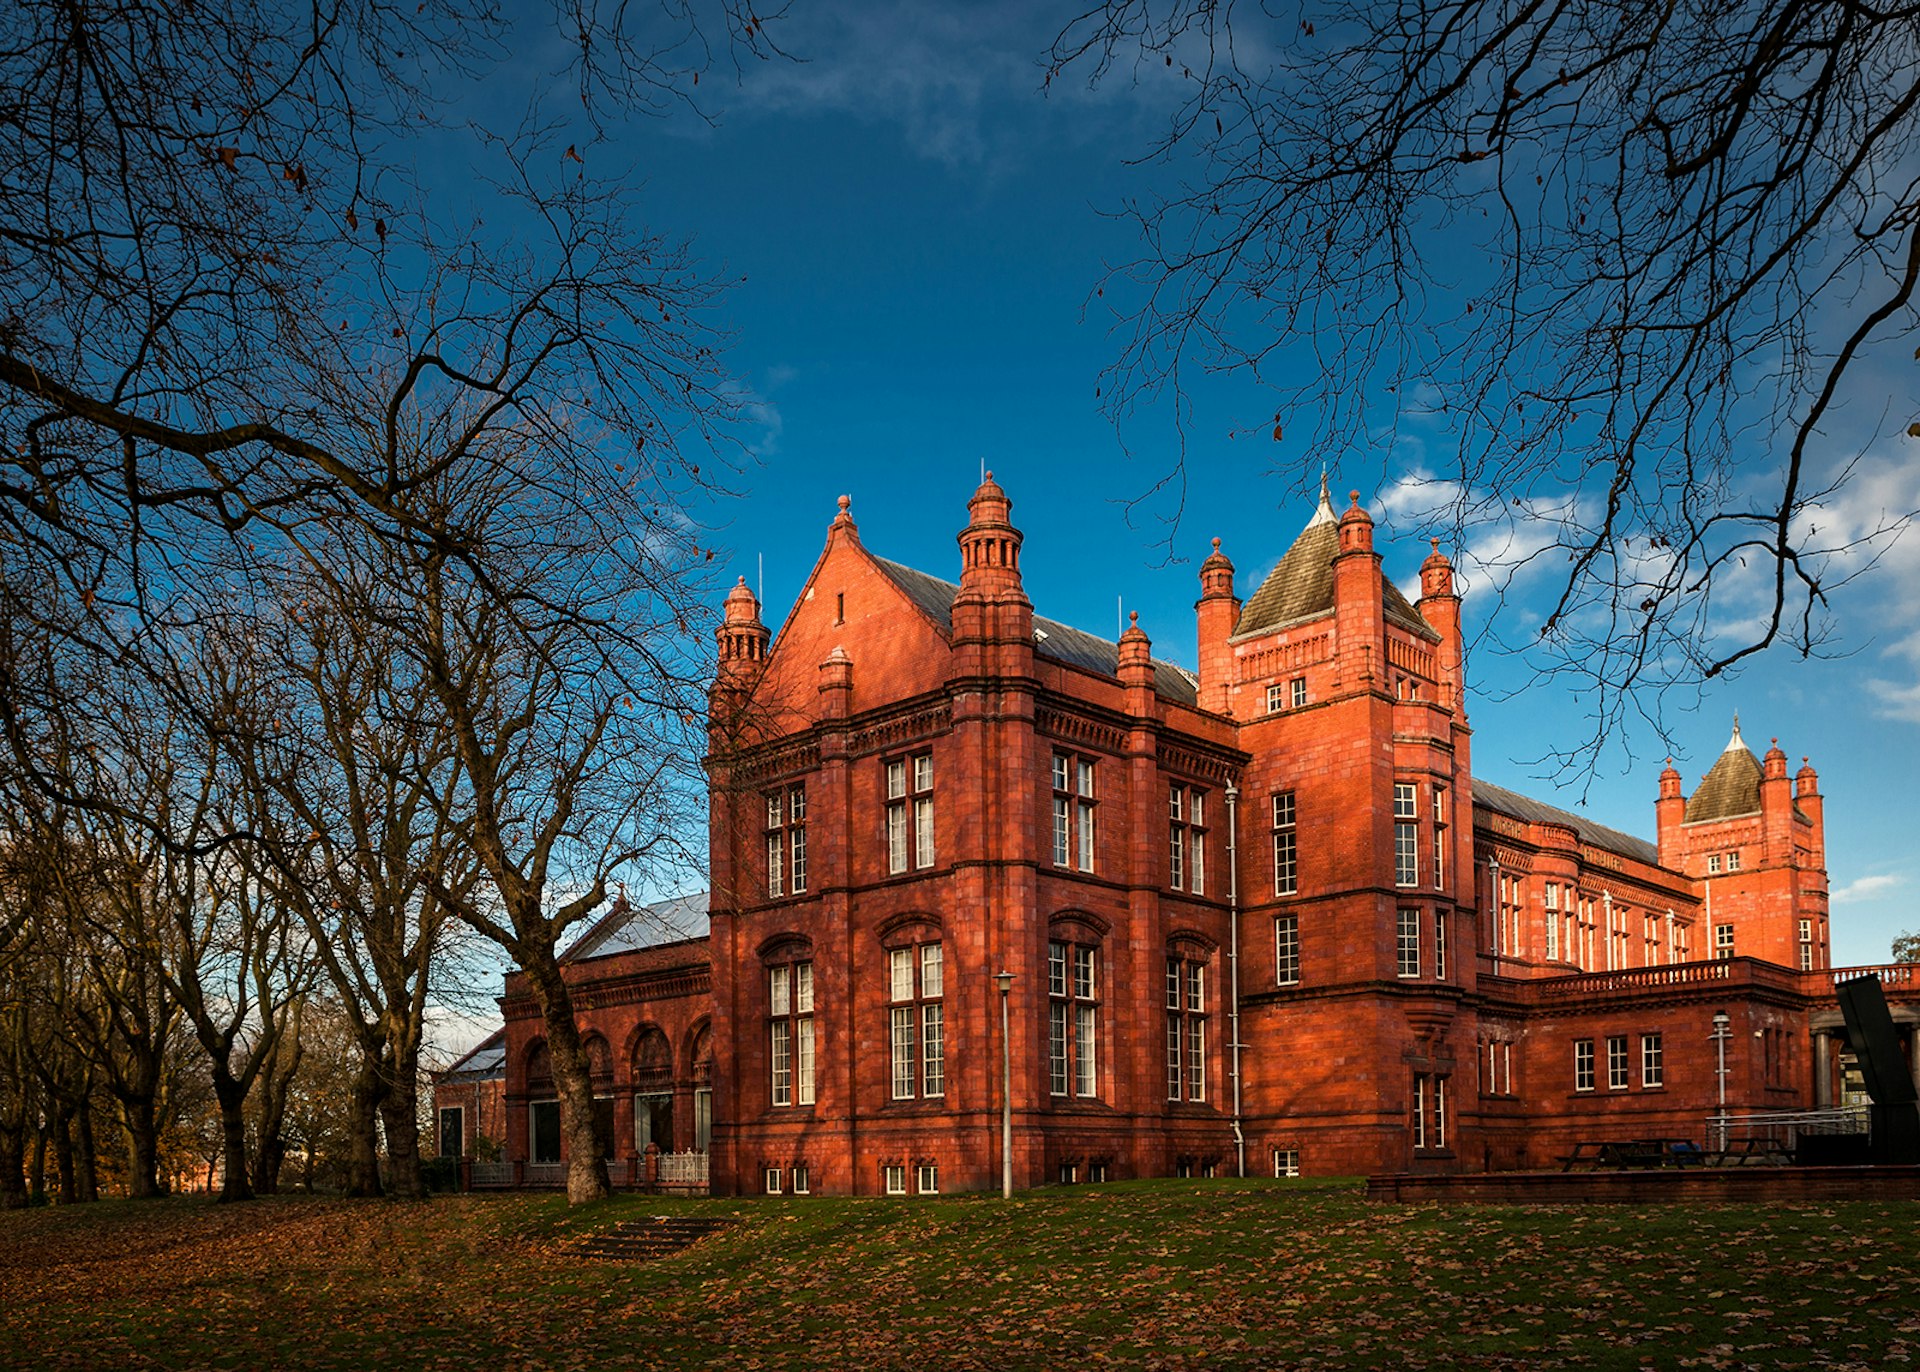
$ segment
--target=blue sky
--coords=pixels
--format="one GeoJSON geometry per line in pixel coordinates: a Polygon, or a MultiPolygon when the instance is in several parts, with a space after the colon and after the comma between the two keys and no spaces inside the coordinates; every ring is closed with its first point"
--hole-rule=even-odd
{"type": "MultiPolygon", "coordinates": [[[[1043,95],[1038,57],[1066,12],[1016,2],[966,5],[798,6],[778,36],[802,60],[710,76],[700,88],[710,122],[683,115],[633,123],[588,151],[588,173],[637,178],[651,227],[689,236],[709,269],[736,282],[722,307],[736,373],[755,398],[754,461],[738,473],[738,496],[705,512],[726,551],[725,586],[738,574],[764,586],[768,621],[777,625],[821,549],[838,494],[850,494],[863,538],[873,550],[951,579],[958,576],[955,537],[984,464],[1014,498],[1029,593],[1039,611],[1094,632],[1116,633],[1117,604],[1137,612],[1159,655],[1192,665],[1197,564],[1218,535],[1248,595],[1310,515],[1318,460],[1269,436],[1274,403],[1246,379],[1201,379],[1182,441],[1164,410],[1137,416],[1123,451],[1094,391],[1119,346],[1096,288],[1103,266],[1134,251],[1133,229],[1111,213],[1168,170],[1136,163],[1162,116],[1154,70],[1092,92],[1070,85],[1043,95]]],[[[1881,962],[1895,932],[1919,926],[1920,867],[1905,803],[1920,713],[1920,538],[1880,548],[1881,567],[1837,596],[1844,660],[1803,663],[1778,654],[1677,705],[1678,763],[1690,788],[1724,747],[1735,710],[1756,753],[1776,734],[1793,762],[1810,755],[1827,798],[1834,963],[1881,962]]],[[[1512,696],[1525,677],[1516,665],[1484,650],[1470,658],[1475,774],[1568,807],[1582,796],[1554,788],[1537,761],[1575,728],[1568,693],[1549,684],[1512,696]]],[[[1443,437],[1409,413],[1366,470],[1335,470],[1335,492],[1357,487],[1379,519],[1387,573],[1409,588],[1426,547],[1393,522],[1420,503],[1412,487],[1443,437]]],[[[1650,838],[1663,745],[1648,729],[1616,740],[1585,789],[1586,814],[1650,838]]],[[[1863,475],[1825,515],[1836,527],[1871,527],[1881,511],[1920,507],[1919,443],[1892,437],[1869,445],[1863,475]]],[[[1897,434],[1886,408],[1910,403],[1911,375],[1874,358],[1863,414],[1897,434]]],[[[1514,586],[1508,612],[1522,617],[1544,587],[1514,586]]],[[[1482,626],[1491,594],[1466,598],[1469,628],[1482,626]]]]}

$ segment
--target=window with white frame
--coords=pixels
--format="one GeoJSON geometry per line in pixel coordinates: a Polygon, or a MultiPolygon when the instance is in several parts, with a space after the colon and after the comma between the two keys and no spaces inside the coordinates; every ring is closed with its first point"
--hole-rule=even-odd
{"type": "Polygon", "coordinates": [[[1709,854],[1707,860],[1707,869],[1709,874],[1718,874],[1721,870],[1721,856],[1717,853],[1713,854],[1709,854]]]}
{"type": "Polygon", "coordinates": [[[784,1175],[782,1169],[777,1167],[769,1167],[764,1169],[764,1189],[766,1194],[773,1195],[778,1195],[783,1193],[782,1179],[784,1175]]]}
{"type": "Polygon", "coordinates": [[[1576,1091],[1587,1092],[1595,1089],[1595,1041],[1589,1037],[1574,1040],[1574,1085],[1576,1091]]]}
{"type": "Polygon", "coordinates": [[[884,1164],[883,1169],[883,1184],[886,1195],[907,1195],[907,1176],[906,1167],[902,1164],[884,1164]]]}
{"type": "Polygon", "coordinates": [[[807,889],[807,802],[805,784],[795,784],[768,792],[765,797],[766,811],[765,849],[766,855],[766,892],[769,897],[804,894],[807,889]]]}
{"type": "Polygon", "coordinates": [[[1813,920],[1806,918],[1798,919],[1798,969],[1804,971],[1812,970],[1814,966],[1813,945],[1813,920]]]}
{"type": "Polygon", "coordinates": [[[1169,786],[1169,885],[1175,890],[1185,890],[1197,895],[1206,892],[1207,842],[1207,794],[1203,789],[1172,782],[1169,786]]]}
{"type": "Polygon", "coordinates": [[[1049,1009],[1049,1083],[1052,1096],[1095,1097],[1097,1093],[1098,983],[1097,948],[1056,939],[1048,943],[1049,1009]]]}
{"type": "Polygon", "coordinates": [[[1739,850],[1733,850],[1726,853],[1725,866],[1726,871],[1733,872],[1741,869],[1741,854],[1739,850]]]}
{"type": "Polygon", "coordinates": [[[1270,714],[1280,712],[1285,708],[1286,698],[1283,686],[1278,683],[1271,683],[1266,688],[1266,712],[1270,714]]]}
{"type": "Polygon", "coordinates": [[[1642,1050],[1641,1081],[1643,1088],[1658,1088],[1664,1085],[1663,1037],[1660,1033],[1642,1034],[1641,1041],[1642,1050]]]}
{"type": "Polygon", "coordinates": [[[768,1014],[770,1101],[773,1106],[812,1105],[815,1101],[815,1057],[813,968],[809,959],[768,967],[769,1003],[768,1014]]]}
{"type": "Polygon", "coordinates": [[[1276,1178],[1296,1178],[1301,1175],[1299,1150],[1291,1148],[1276,1148],[1272,1150],[1273,1174],[1276,1178]]]}
{"type": "Polygon", "coordinates": [[[1295,895],[1298,891],[1297,813],[1294,790],[1276,792],[1272,797],[1272,836],[1274,891],[1275,896],[1295,895]]]}
{"type": "Polygon", "coordinates": [[[1095,847],[1095,765],[1092,760],[1062,753],[1052,755],[1053,863],[1056,867],[1072,868],[1091,873],[1094,869],[1095,847]]]}
{"type": "Polygon", "coordinates": [[[1446,1120],[1446,1077],[1430,1073],[1413,1073],[1413,1147],[1419,1151],[1436,1151],[1445,1147],[1449,1129],[1446,1120]]]}
{"type": "Polygon", "coordinates": [[[886,810],[885,815],[889,873],[894,875],[931,868],[934,864],[933,758],[931,752],[885,763],[886,810]]]}
{"type": "Polygon", "coordinates": [[[939,1194],[938,1167],[934,1164],[923,1163],[916,1166],[916,1189],[918,1194],[925,1195],[939,1194]]]}
{"type": "Polygon", "coordinates": [[[810,1171],[808,1166],[804,1164],[795,1164],[791,1170],[791,1192],[796,1195],[805,1195],[810,1194],[810,1171]]]}
{"type": "Polygon", "coordinates": [[[1206,1050],[1207,1035],[1206,968],[1203,961],[1194,957],[1169,956],[1166,960],[1166,1051],[1167,1099],[1174,1100],[1204,1101],[1207,1097],[1206,1050]]]}
{"type": "Polygon", "coordinates": [[[1714,926],[1714,955],[1716,959],[1729,959],[1735,955],[1734,925],[1730,923],[1719,923],[1714,926]]]}
{"type": "Polygon", "coordinates": [[[1307,682],[1304,677],[1296,677],[1289,682],[1290,703],[1293,708],[1298,709],[1306,704],[1308,699],[1307,682]]]}
{"type": "Polygon", "coordinates": [[[1413,782],[1398,782],[1393,787],[1395,884],[1401,887],[1412,887],[1418,885],[1418,854],[1417,787],[1413,782]]]}
{"type": "Polygon", "coordinates": [[[1433,913],[1434,978],[1438,980],[1445,980],[1447,976],[1447,915],[1444,908],[1436,908],[1433,913]]]}
{"type": "Polygon", "coordinates": [[[1543,888],[1544,919],[1543,923],[1544,955],[1547,961],[1558,961],[1560,956],[1558,884],[1548,880],[1543,888]]]}
{"type": "Polygon", "coordinates": [[[1432,886],[1436,890],[1444,889],[1446,864],[1445,857],[1448,828],[1448,791],[1437,783],[1432,786],[1432,814],[1433,826],[1431,849],[1432,886]]]}
{"type": "Polygon", "coordinates": [[[1610,1090],[1626,1090],[1630,1085],[1630,1078],[1627,1036],[1608,1036],[1606,1044],[1609,1084],[1610,1090]]]}
{"type": "Polygon", "coordinates": [[[1294,914],[1283,914],[1275,917],[1276,983],[1283,986],[1299,984],[1300,979],[1300,953],[1298,916],[1294,914]]]}
{"type": "Polygon", "coordinates": [[[890,1069],[892,1099],[937,1098],[945,1094],[944,975],[943,948],[937,941],[888,949],[890,1069]]]}
{"type": "Polygon", "coordinates": [[[1397,975],[1402,978],[1417,978],[1420,974],[1420,912],[1419,908],[1401,907],[1397,913],[1397,956],[1396,965],[1397,975]]]}

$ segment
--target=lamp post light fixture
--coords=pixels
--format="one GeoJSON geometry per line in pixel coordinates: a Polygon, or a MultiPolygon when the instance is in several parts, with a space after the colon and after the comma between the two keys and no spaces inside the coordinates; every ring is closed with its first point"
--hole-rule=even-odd
{"type": "Polygon", "coordinates": [[[1499,973],[1503,916],[1500,897],[1499,882],[1500,865],[1496,857],[1489,857],[1487,863],[1489,874],[1489,900],[1491,920],[1491,933],[1490,950],[1493,973],[1499,973]]]}
{"type": "Polygon", "coordinates": [[[1012,1165],[1011,1058],[1010,1033],[1010,991],[1016,975],[1004,970],[994,975],[1001,996],[1003,1079],[1002,1104],[1002,1197],[1010,1200],[1012,1192],[1012,1165]]]}
{"type": "Polygon", "coordinates": [[[1730,1031],[1731,1019],[1727,1012],[1721,1011],[1712,1016],[1713,1032],[1711,1036],[1717,1047],[1718,1109],[1717,1127],[1718,1151],[1725,1153],[1727,1146],[1726,1081],[1727,1076],[1726,1055],[1726,1044],[1731,1035],[1730,1031]]]}

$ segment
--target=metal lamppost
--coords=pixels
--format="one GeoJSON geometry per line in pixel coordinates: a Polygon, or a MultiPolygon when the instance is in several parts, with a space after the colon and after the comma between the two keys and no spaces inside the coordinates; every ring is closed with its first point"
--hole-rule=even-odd
{"type": "Polygon", "coordinates": [[[1726,1082],[1727,1075],[1726,1058],[1726,1044],[1730,1036],[1730,1017],[1725,1011],[1715,1013],[1712,1021],[1714,1033],[1710,1036],[1716,1043],[1717,1051],[1718,1099],[1718,1150],[1724,1154],[1727,1147],[1726,1082]]]}
{"type": "Polygon", "coordinates": [[[1011,1087],[1010,994],[1015,974],[1003,970],[995,975],[1001,999],[1003,1063],[1002,1146],[1002,1184],[1003,1198],[1010,1199],[1012,1192],[1012,1161],[1011,1156],[1012,1136],[1011,1087]]]}
{"type": "Polygon", "coordinates": [[[1489,875],[1489,902],[1492,919],[1490,951],[1493,971],[1497,975],[1499,971],[1504,917],[1499,887],[1500,865],[1495,857],[1489,857],[1487,864],[1489,875]]]}

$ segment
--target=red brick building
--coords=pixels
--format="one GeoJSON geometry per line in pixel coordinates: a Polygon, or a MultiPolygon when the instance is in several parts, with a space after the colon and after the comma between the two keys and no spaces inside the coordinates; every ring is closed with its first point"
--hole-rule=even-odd
{"type": "MultiPolygon", "coordinates": [[[[1411,604],[1385,576],[1359,500],[1338,516],[1326,497],[1274,571],[1243,601],[1219,543],[1200,569],[1195,675],[1158,659],[1137,623],[1113,643],[1037,615],[1024,592],[1010,499],[990,476],[969,500],[956,585],[870,553],[843,498],[820,557],[776,639],[743,581],[727,596],[711,722],[710,934],[642,948],[623,906],[569,956],[584,1024],[597,1039],[615,1161],[639,1158],[647,1133],[708,1157],[715,1190],[861,1193],[983,1189],[1000,1181],[1003,1053],[1010,1064],[1014,1183],[1230,1171],[1340,1173],[1545,1165],[1584,1137],[1701,1138],[1723,1084],[1729,1109],[1812,1108],[1844,1094],[1846,1062],[1829,971],[1822,805],[1814,772],[1734,740],[1690,798],[1670,765],[1660,778],[1655,845],[1473,778],[1452,566],[1435,548],[1411,604]]],[[[505,1004],[509,1155],[557,1159],[557,1128],[544,1131],[538,1019],[510,984],[505,1004]]],[[[1903,969],[1891,971],[1908,1050],[1915,1018],[1903,969]]]]}

